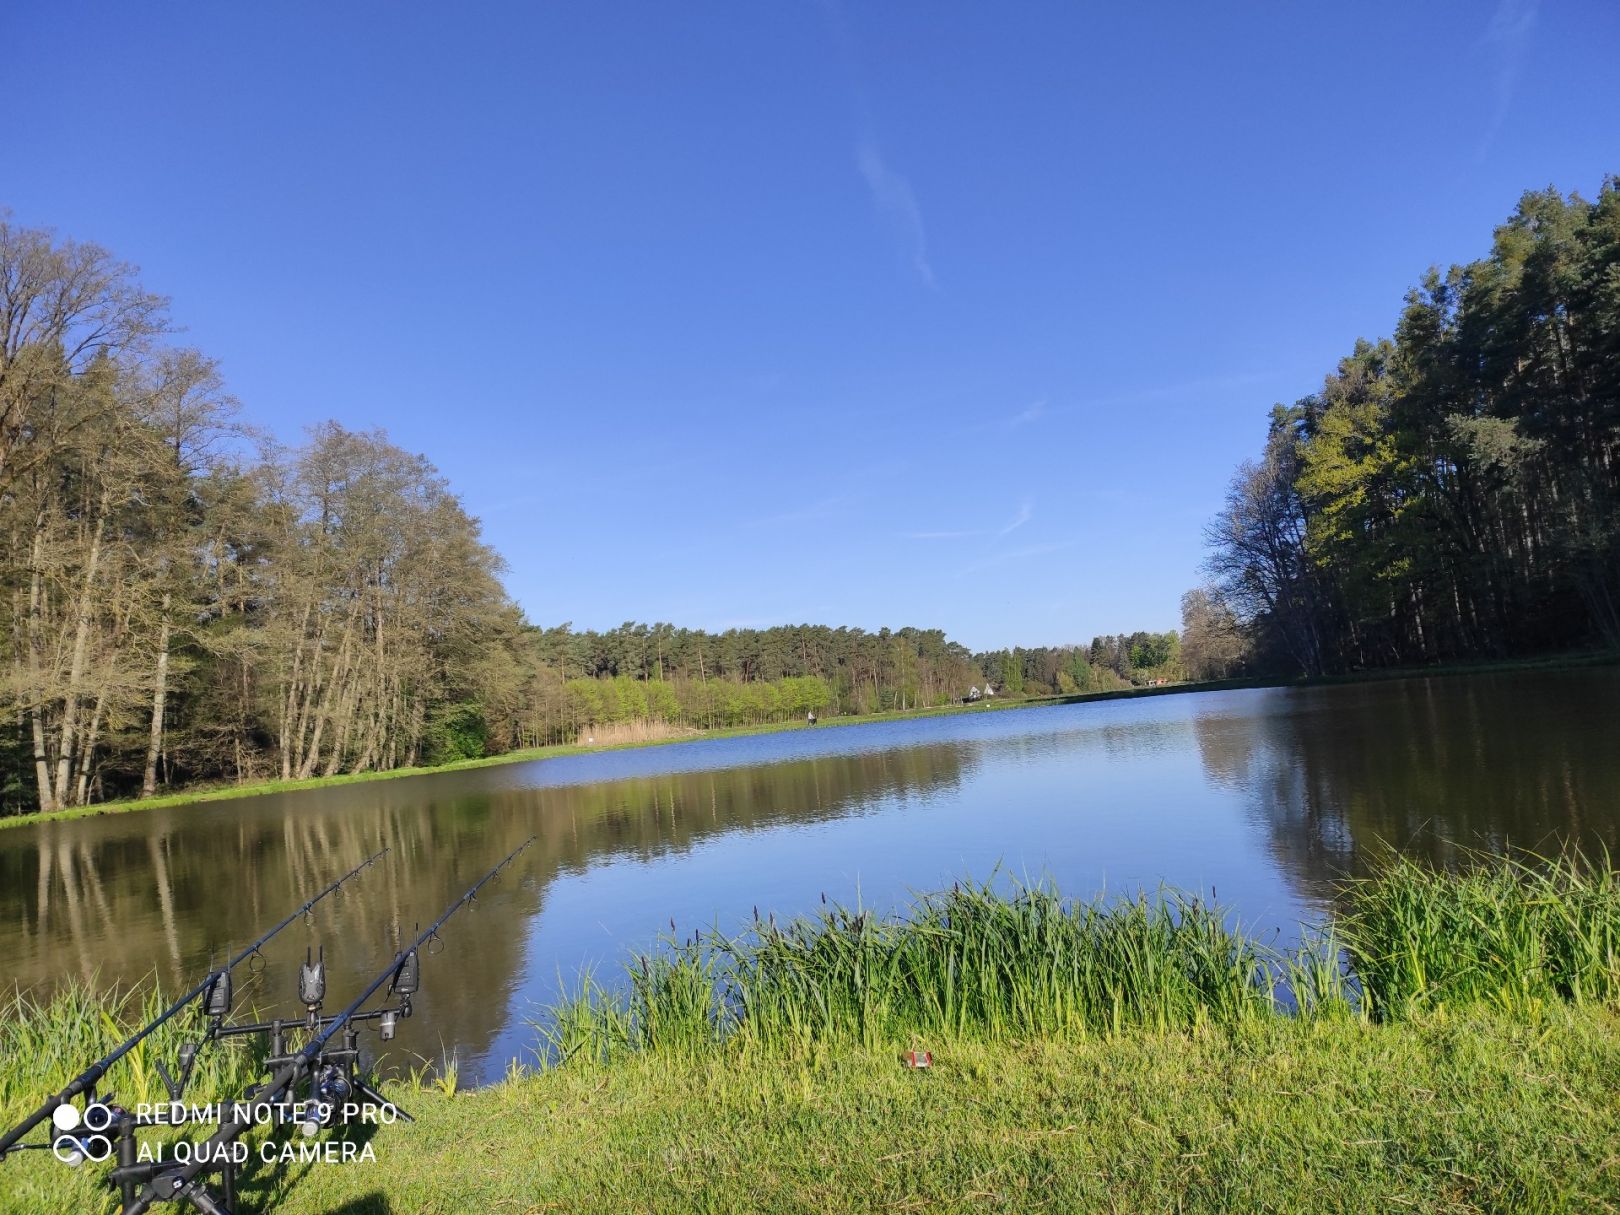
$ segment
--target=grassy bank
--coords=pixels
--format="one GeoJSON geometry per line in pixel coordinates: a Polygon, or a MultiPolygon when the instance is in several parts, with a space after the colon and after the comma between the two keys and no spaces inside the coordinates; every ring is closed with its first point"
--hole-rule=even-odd
{"type": "MultiPolygon", "coordinates": [[[[851,1212],[1612,1211],[1620,1208],[1620,1021],[1600,1009],[1554,1009],[1533,1024],[1490,1013],[1381,1026],[1354,1020],[1327,1023],[1260,1022],[1244,1030],[1143,1033],[1081,1040],[948,1044],[930,1071],[905,1070],[891,1050],[847,1050],[784,1063],[769,1057],[647,1055],[604,1068],[565,1068],[469,1093],[396,1091],[419,1122],[378,1131],[375,1162],[261,1169],[246,1184],[244,1210],[301,1215],[443,1215],[472,1210],[524,1212],[851,1212]]],[[[31,1153],[0,1164],[0,1212],[108,1209],[89,1175],[31,1153]]]]}
{"type": "MultiPolygon", "coordinates": [[[[1177,895],[1106,903],[1065,901],[1052,891],[961,886],[919,901],[906,917],[880,918],[836,907],[787,926],[763,921],[743,938],[677,941],[629,966],[629,985],[608,991],[589,983],[545,1020],[549,1065],[472,1093],[407,1081],[392,1092],[421,1122],[375,1132],[376,1163],[255,1168],[246,1207],[290,1212],[647,1211],[1620,1210],[1620,886],[1607,863],[1486,860],[1464,875],[1437,874],[1401,861],[1347,888],[1333,925],[1304,948],[1281,954],[1246,936],[1218,911],[1177,895]],[[904,1068],[907,1049],[933,1050],[932,1069],[904,1068]]],[[[81,992],[23,1007],[0,1019],[0,1123],[10,1122],[67,1074],[67,1062],[115,1036],[117,1013],[98,1021],[81,992]]],[[[33,1152],[0,1164],[0,1210],[95,1209],[94,1179],[33,1152]]],[[[126,1100],[159,1094],[144,1060],[121,1084],[126,1100]]],[[[229,1091],[240,1071],[211,1078],[229,1091]]]]}
{"type": "MultiPolygon", "coordinates": [[[[197,788],[147,799],[104,803],[74,808],[48,815],[32,814],[0,818],[0,829],[19,826],[289,792],[527,762],[594,751],[638,748],[683,742],[751,736],[809,728],[799,721],[703,731],[695,730],[668,737],[606,745],[559,744],[433,766],[345,774],[307,779],[197,788]]],[[[1610,650],[1535,658],[1368,671],[1309,680],[1289,680],[1254,678],[1196,682],[1042,698],[1003,700],[971,705],[956,705],[823,719],[814,729],[1051,705],[1266,687],[1307,686],[1402,679],[1543,670],[1555,670],[1614,665],[1620,658],[1610,650]]]]}

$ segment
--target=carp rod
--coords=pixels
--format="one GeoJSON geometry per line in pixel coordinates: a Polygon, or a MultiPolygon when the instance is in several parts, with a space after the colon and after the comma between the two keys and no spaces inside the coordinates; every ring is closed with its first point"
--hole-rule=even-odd
{"type": "MultiPolygon", "coordinates": [[[[304,1026],[310,1037],[297,1052],[279,1054],[283,1024],[241,1026],[237,1032],[271,1033],[272,1055],[265,1065],[274,1071],[266,1082],[249,1089],[243,1101],[234,1102],[221,1117],[218,1131],[191,1151],[189,1163],[173,1168],[130,1162],[114,1170],[109,1179],[125,1191],[121,1215],[143,1215],[153,1203],[185,1201],[205,1215],[231,1215],[235,1187],[227,1147],[255,1124],[276,1120],[276,1110],[294,1088],[307,1078],[313,1103],[329,1104],[356,1089],[377,1104],[387,1104],[375,1090],[352,1074],[358,1059],[355,1022],[380,1020],[385,1038],[392,1038],[395,1019],[410,1017],[413,997],[420,988],[420,951],[438,939],[438,930],[538,838],[532,835],[458,897],[409,945],[402,949],[340,1014],[321,1016],[315,1003],[304,1026]],[[362,1006],[386,984],[400,1000],[400,1007],[362,1011],[362,1006]],[[223,1201],[204,1185],[202,1175],[221,1171],[225,1178],[223,1201]],[[327,1045],[340,1029],[346,1034],[342,1048],[330,1051],[327,1045]],[[136,1193],[131,1192],[141,1179],[148,1183],[136,1193]]],[[[318,999],[324,992],[324,963],[314,963],[300,976],[301,997],[318,999]]],[[[312,1135],[329,1122],[329,1116],[310,1114],[302,1133],[312,1135]]]]}
{"type": "MultiPolygon", "coordinates": [[[[130,1051],[195,1000],[201,999],[214,1031],[229,1011],[233,997],[231,972],[237,965],[260,954],[261,948],[282,931],[387,853],[390,848],[384,847],[306,901],[302,905],[215,971],[108,1054],[89,1066],[58,1093],[50,1097],[17,1126],[0,1138],[0,1161],[25,1136],[63,1105],[86,1093],[93,1095],[97,1085],[107,1071],[130,1051]]],[[[195,1046],[182,1047],[182,1088],[195,1058],[195,1046]]],[[[172,1093],[176,1087],[160,1061],[157,1069],[172,1093]]]]}

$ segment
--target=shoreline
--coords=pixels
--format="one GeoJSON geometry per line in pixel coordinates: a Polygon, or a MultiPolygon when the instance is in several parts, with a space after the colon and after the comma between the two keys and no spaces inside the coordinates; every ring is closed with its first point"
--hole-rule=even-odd
{"type": "Polygon", "coordinates": [[[355,784],[525,763],[586,753],[635,749],[770,734],[793,730],[857,726],[912,719],[1192,693],[1279,687],[1307,687],[1426,678],[1611,666],[1620,664],[1620,655],[1612,651],[1585,651],[1551,656],[1374,670],[1308,678],[1247,677],[1000,701],[987,704],[958,704],[825,718],[811,728],[798,721],[701,730],[659,739],[600,745],[558,744],[436,765],[263,782],[247,785],[198,788],[153,797],[75,807],[47,814],[34,813],[0,818],[0,830],[104,816],[355,784]]]}
{"type": "MultiPolygon", "coordinates": [[[[1009,895],[961,883],[922,899],[911,913],[874,918],[837,906],[741,940],[698,941],[630,963],[642,981],[615,995],[582,976],[572,995],[538,1011],[534,1067],[514,1059],[502,1081],[461,1091],[454,1047],[380,1083],[416,1121],[348,1134],[378,1148],[349,1167],[287,1170],[273,1131],[257,1129],[241,1184],[283,1213],[497,1210],[782,1211],[1179,1211],[1612,1210],[1619,1201],[1620,965],[1613,950],[1620,886],[1609,866],[1574,855],[1543,863],[1503,861],[1456,875],[1404,861],[1355,884],[1332,937],[1284,956],[1227,925],[1225,912],[1169,892],[1156,902],[1078,902],[1044,887],[1009,895]],[[1278,999],[1272,961],[1283,961],[1292,1001],[1278,999]]],[[[0,1129],[21,1118],[86,1055],[110,1046],[166,1003],[156,990],[103,991],[75,982],[47,999],[0,1001],[0,1129]]],[[[63,1168],[45,1152],[0,1162],[0,1212],[99,1208],[106,1172],[63,1168]]],[[[267,1064],[245,1051],[203,1053],[198,1082],[207,1102],[240,1092],[267,1064]]],[[[125,1104],[163,1101],[162,1078],[144,1060],[125,1064],[117,1085],[125,1104]]],[[[178,1017],[156,1029],[145,1058],[171,1057],[194,1032],[178,1017]]]]}

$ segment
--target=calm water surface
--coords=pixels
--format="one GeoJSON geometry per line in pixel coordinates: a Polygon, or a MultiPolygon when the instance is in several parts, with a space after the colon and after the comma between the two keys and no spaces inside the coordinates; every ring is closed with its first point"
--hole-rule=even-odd
{"type": "Polygon", "coordinates": [[[464,1078],[495,1079],[513,1057],[532,1063],[536,1009],[585,966],[610,979],[630,949],[648,946],[660,931],[744,927],[755,908],[791,917],[827,898],[885,908],[962,876],[1051,877],[1073,895],[1171,885],[1213,892],[1249,926],[1287,939],[1325,908],[1335,878],[1360,868],[1382,840],[1441,862],[1465,848],[1556,847],[1567,839],[1620,851],[1620,671],[1598,669],[1170,696],[826,728],[590,755],[0,831],[0,983],[45,986],[73,976],[194,982],[215,954],[252,939],[316,890],[384,844],[390,855],[275,941],[250,997],[263,1011],[295,1012],[293,966],[308,944],[327,943],[333,1009],[391,957],[395,935],[432,920],[451,899],[532,832],[537,843],[445,932],[446,952],[426,962],[419,1013],[394,1042],[394,1058],[458,1051],[464,1078]]]}

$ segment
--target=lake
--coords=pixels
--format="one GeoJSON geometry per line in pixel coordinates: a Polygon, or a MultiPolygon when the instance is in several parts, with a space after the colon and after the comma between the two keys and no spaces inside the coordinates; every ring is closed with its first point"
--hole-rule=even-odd
{"type": "Polygon", "coordinates": [[[610,980],[630,950],[650,946],[661,931],[742,930],[756,910],[787,918],[829,899],[887,909],[960,877],[1055,880],[1067,894],[1131,893],[1165,884],[1213,894],[1247,926],[1286,942],[1326,908],[1339,877],[1360,871],[1387,844],[1444,864],[1469,849],[1606,847],[1620,854],[1620,670],[1594,668],[1162,696],[829,727],[579,756],[0,830],[0,982],[42,987],[73,977],[130,980],[153,974],[177,989],[383,845],[390,854],[266,948],[268,965],[237,1002],[296,1016],[294,968],[308,944],[326,943],[333,1011],[390,958],[399,934],[410,935],[531,833],[536,843],[444,931],[445,951],[425,960],[417,1018],[403,1025],[391,1058],[458,1052],[463,1080],[497,1079],[513,1057],[532,1064],[537,1010],[586,967],[610,980]]]}

